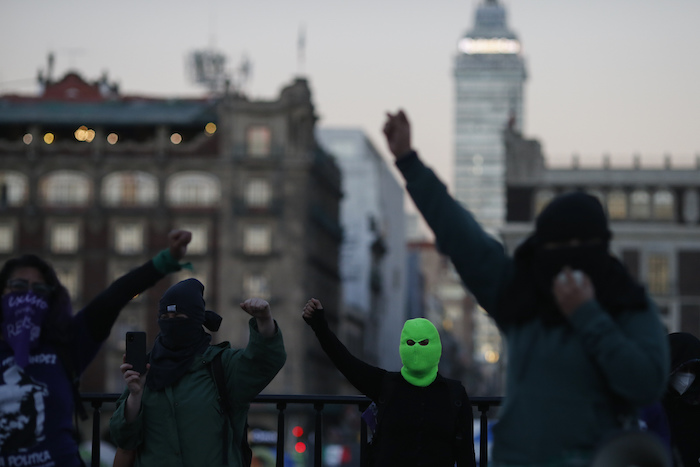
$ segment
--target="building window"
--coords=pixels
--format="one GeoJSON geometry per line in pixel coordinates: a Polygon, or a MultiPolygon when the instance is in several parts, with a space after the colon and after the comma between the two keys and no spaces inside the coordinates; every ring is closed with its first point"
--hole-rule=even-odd
{"type": "Polygon", "coordinates": [[[102,199],[105,206],[152,206],[157,204],[158,200],[158,183],[154,176],[144,172],[133,171],[124,171],[110,174],[103,179],[102,199]]]}
{"type": "Polygon", "coordinates": [[[262,157],[270,155],[271,145],[271,132],[269,128],[265,126],[253,126],[248,129],[247,136],[247,148],[249,156],[262,157]]]}
{"type": "Polygon", "coordinates": [[[653,213],[654,219],[663,220],[674,220],[674,197],[672,192],[668,190],[660,190],[655,192],[652,199],[653,205],[653,213]]]}
{"type": "Polygon", "coordinates": [[[670,286],[669,275],[669,256],[662,254],[651,254],[648,258],[648,285],[650,294],[663,295],[668,294],[670,286]]]}
{"type": "Polygon", "coordinates": [[[257,208],[264,208],[269,206],[270,204],[272,193],[272,189],[269,181],[266,179],[257,178],[259,179],[252,179],[247,183],[245,193],[245,201],[247,206],[257,208]]]}
{"type": "Polygon", "coordinates": [[[137,223],[129,223],[127,224],[120,224],[115,227],[114,236],[114,243],[115,251],[120,254],[138,254],[143,252],[144,248],[144,228],[143,224],[137,223]]]}
{"type": "Polygon", "coordinates": [[[87,175],[74,171],[57,171],[45,177],[40,183],[40,191],[42,195],[43,202],[48,205],[84,206],[89,203],[91,194],[91,183],[87,175]]]}
{"type": "Polygon", "coordinates": [[[535,216],[539,215],[541,212],[549,203],[555,196],[555,193],[551,190],[538,190],[535,195],[534,206],[534,210],[535,216]]]}
{"type": "Polygon", "coordinates": [[[199,223],[197,224],[189,224],[185,223],[180,225],[181,229],[189,231],[192,233],[192,239],[187,248],[187,254],[199,255],[206,254],[208,250],[208,225],[199,223]]]}
{"type": "Polygon", "coordinates": [[[7,171],[5,172],[0,172],[0,207],[11,207],[23,205],[27,201],[28,186],[27,177],[19,172],[7,171]]]}
{"type": "Polygon", "coordinates": [[[588,189],[590,190],[586,190],[586,193],[597,198],[600,202],[603,207],[607,206],[606,205],[605,195],[602,191],[595,189],[588,189]]]}
{"type": "Polygon", "coordinates": [[[246,299],[255,297],[269,300],[271,295],[270,293],[269,282],[266,276],[259,274],[245,274],[243,285],[244,297],[246,299]]]}
{"type": "Polygon", "coordinates": [[[66,254],[70,253],[74,253],[78,250],[79,242],[79,231],[77,223],[56,223],[51,226],[50,237],[50,248],[53,253],[62,253],[66,254]]]}
{"type": "Polygon", "coordinates": [[[613,220],[627,219],[627,198],[625,192],[621,190],[614,190],[609,193],[607,197],[607,207],[609,218],[613,220]]]}
{"type": "Polygon", "coordinates": [[[10,253],[14,251],[14,245],[15,241],[14,230],[13,225],[6,223],[0,223],[0,253],[10,253]]]}
{"type": "Polygon", "coordinates": [[[644,190],[635,190],[630,197],[630,218],[635,219],[648,220],[651,216],[651,205],[650,203],[651,199],[649,193],[644,190]]]}
{"type": "Polygon", "coordinates": [[[206,173],[194,172],[186,172],[173,175],[169,181],[166,190],[168,202],[174,206],[209,206],[216,205],[221,200],[221,192],[218,179],[212,175],[206,173]]]}
{"type": "Polygon", "coordinates": [[[258,254],[256,255],[268,254],[271,250],[271,230],[269,226],[265,225],[250,225],[245,228],[243,238],[243,248],[245,253],[250,254],[258,254]]]}

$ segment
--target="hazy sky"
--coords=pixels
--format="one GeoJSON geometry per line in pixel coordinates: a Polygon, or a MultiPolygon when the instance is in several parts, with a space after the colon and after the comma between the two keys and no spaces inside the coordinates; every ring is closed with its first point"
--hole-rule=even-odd
{"type": "MultiPolygon", "coordinates": [[[[309,79],[321,125],[361,127],[384,155],[388,154],[380,131],[386,109],[406,108],[414,125],[414,144],[451,186],[452,157],[453,63],[457,41],[473,25],[475,9],[482,0],[198,0],[85,1],[65,0],[0,0],[0,93],[34,91],[36,71],[45,67],[48,51],[55,51],[55,78],[74,68],[89,80],[96,80],[105,70],[119,83],[123,93],[190,96],[203,94],[205,90],[189,82],[184,63],[189,51],[214,46],[227,56],[232,69],[247,55],[252,63],[252,73],[246,88],[249,97],[271,99],[300,72],[309,79]],[[296,49],[300,27],[306,30],[305,61],[300,68],[296,49]]],[[[658,163],[667,151],[677,161],[689,164],[700,150],[700,0],[500,0],[507,8],[509,26],[521,39],[527,70],[524,132],[526,136],[539,139],[549,160],[559,165],[578,152],[584,163],[599,163],[604,153],[610,153],[614,164],[630,164],[633,154],[640,153],[644,164],[658,163]]]]}

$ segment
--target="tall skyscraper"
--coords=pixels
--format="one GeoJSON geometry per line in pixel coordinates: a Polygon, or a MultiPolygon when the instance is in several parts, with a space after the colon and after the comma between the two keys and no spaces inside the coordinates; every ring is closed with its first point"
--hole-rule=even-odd
{"type": "Polygon", "coordinates": [[[505,8],[495,0],[486,0],[477,8],[474,27],[458,42],[458,53],[455,59],[455,139],[455,197],[473,212],[482,225],[493,233],[505,222],[506,205],[505,178],[505,151],[502,132],[507,124],[519,130],[523,122],[523,87],[526,77],[525,66],[518,37],[507,26],[505,8]]]}

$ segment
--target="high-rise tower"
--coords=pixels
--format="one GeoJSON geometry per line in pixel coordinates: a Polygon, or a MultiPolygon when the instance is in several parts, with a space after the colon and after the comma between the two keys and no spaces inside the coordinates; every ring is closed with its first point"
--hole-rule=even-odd
{"type": "Polygon", "coordinates": [[[506,209],[505,164],[505,150],[503,140],[503,128],[509,124],[520,130],[523,120],[523,87],[526,77],[524,61],[521,55],[521,47],[516,35],[507,28],[505,8],[495,0],[486,0],[477,8],[474,27],[458,42],[458,51],[455,61],[455,185],[455,196],[462,203],[467,206],[485,228],[493,233],[504,223],[506,209]]]}

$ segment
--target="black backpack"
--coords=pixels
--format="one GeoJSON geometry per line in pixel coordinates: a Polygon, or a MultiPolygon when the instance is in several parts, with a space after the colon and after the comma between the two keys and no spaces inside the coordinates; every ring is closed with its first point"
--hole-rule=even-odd
{"type": "MultiPolygon", "coordinates": [[[[222,430],[223,454],[223,461],[225,465],[228,463],[228,430],[234,428],[233,413],[233,408],[228,397],[228,393],[226,389],[224,371],[221,357],[223,352],[219,352],[213,358],[211,364],[212,375],[216,386],[219,397],[219,401],[222,411],[226,413],[227,417],[224,421],[222,430]]],[[[250,467],[252,463],[252,451],[247,439],[248,423],[246,419],[244,430],[240,446],[244,466],[250,467]]]]}

